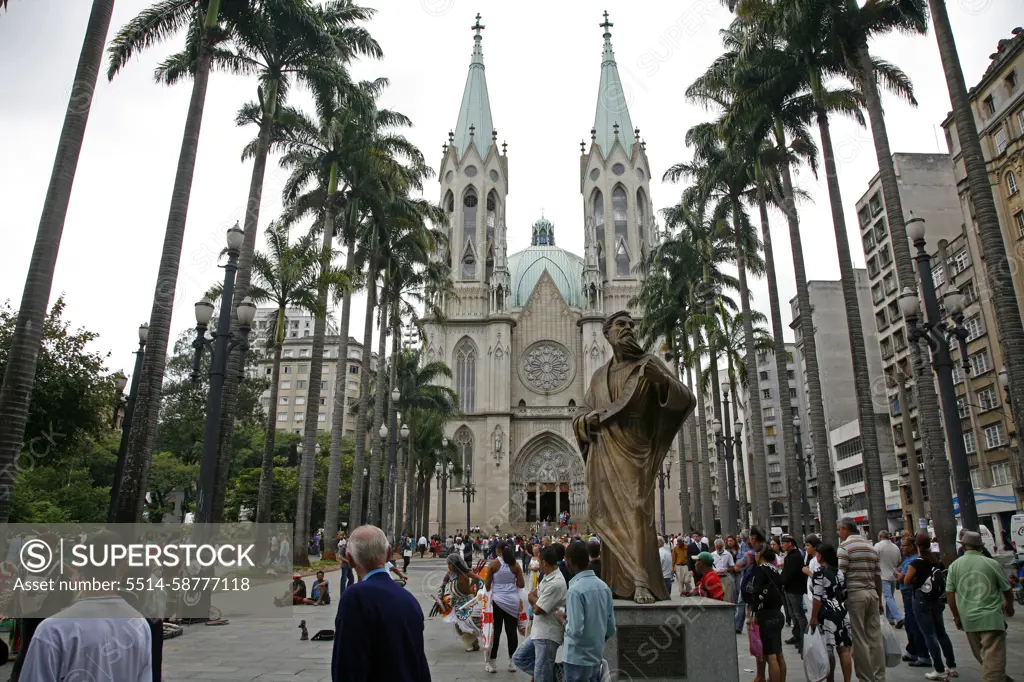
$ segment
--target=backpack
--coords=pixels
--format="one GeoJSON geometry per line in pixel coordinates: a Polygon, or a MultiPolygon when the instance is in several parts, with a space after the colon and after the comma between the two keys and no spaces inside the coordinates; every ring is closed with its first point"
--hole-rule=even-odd
{"type": "MultiPolygon", "coordinates": [[[[750,560],[750,562],[743,572],[740,583],[740,589],[742,594],[752,596],[754,591],[754,582],[756,566],[756,560],[752,552],[748,552],[744,558],[750,560]]],[[[746,597],[743,599],[746,601],[746,597]]]]}
{"type": "Polygon", "coordinates": [[[918,591],[922,601],[934,603],[944,602],[946,597],[946,586],[947,570],[939,564],[932,566],[932,572],[924,581],[918,591]]]}

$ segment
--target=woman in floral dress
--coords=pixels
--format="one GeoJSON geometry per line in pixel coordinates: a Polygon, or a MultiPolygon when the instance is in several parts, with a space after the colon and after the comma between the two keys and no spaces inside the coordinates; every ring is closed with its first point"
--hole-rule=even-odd
{"type": "Polygon", "coordinates": [[[837,549],[829,543],[821,543],[818,547],[818,559],[820,566],[814,573],[812,579],[813,606],[809,624],[811,628],[820,626],[829,655],[830,667],[828,682],[834,682],[834,675],[837,651],[844,682],[850,682],[852,671],[851,647],[852,641],[850,617],[845,604],[846,596],[846,588],[845,577],[838,567],[837,549]]]}

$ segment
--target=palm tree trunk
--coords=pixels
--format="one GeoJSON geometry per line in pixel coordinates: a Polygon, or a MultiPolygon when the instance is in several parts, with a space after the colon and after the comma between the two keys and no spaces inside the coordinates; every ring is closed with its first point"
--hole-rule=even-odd
{"type": "Polygon", "coordinates": [[[406,441],[405,447],[400,451],[399,470],[399,491],[396,506],[396,519],[401,518],[403,530],[409,533],[414,533],[412,514],[415,504],[414,497],[415,493],[414,484],[413,446],[411,438],[406,441]]]}
{"type": "MultiPolygon", "coordinates": [[[[351,291],[346,291],[343,297],[339,333],[338,357],[336,369],[335,394],[333,408],[324,534],[324,539],[335,538],[338,530],[339,497],[342,457],[342,440],[344,436],[344,426],[346,387],[348,374],[347,369],[349,329],[351,314],[351,291]]],[[[355,264],[355,244],[354,240],[347,245],[346,264],[346,271],[351,272],[355,264]]],[[[357,477],[353,468],[353,484],[357,477]]]]}
{"type": "MultiPolygon", "coordinates": [[[[835,502],[833,473],[828,445],[828,430],[825,420],[813,320],[799,225],[799,219],[795,204],[790,166],[788,162],[782,162],[779,168],[782,181],[782,196],[775,197],[780,205],[784,207],[788,222],[798,307],[798,315],[806,374],[811,442],[814,448],[815,468],[817,474],[819,525],[822,538],[834,543],[837,518],[835,502]]],[[[784,153],[788,149],[783,128],[779,124],[776,128],[776,139],[779,150],[784,153]]],[[[773,187],[777,194],[779,188],[773,187]]]]}
{"type": "Polygon", "coordinates": [[[376,271],[372,255],[366,281],[367,287],[367,295],[361,363],[360,388],[355,434],[352,489],[348,530],[350,535],[362,522],[362,505],[366,492],[363,488],[362,470],[366,467],[365,449],[366,451],[367,414],[370,402],[369,388],[374,311],[377,302],[376,271]]]}
{"type": "MultiPolygon", "coordinates": [[[[869,117],[879,170],[892,248],[900,289],[908,287],[916,291],[917,284],[911,251],[906,233],[904,213],[884,119],[884,113],[866,43],[860,50],[861,87],[869,117]]],[[[942,453],[926,466],[929,486],[929,497],[933,505],[952,511],[953,507],[949,463],[945,455],[944,432],[931,368],[922,361],[920,356],[930,357],[928,346],[908,341],[914,373],[914,384],[918,409],[918,422],[926,452],[942,453]]],[[[936,536],[940,538],[940,546],[951,546],[955,539],[955,518],[951,515],[933,519],[936,536]]],[[[919,474],[916,468],[916,450],[913,433],[907,432],[905,438],[909,474],[919,482],[919,474]]],[[[906,403],[901,402],[901,408],[910,412],[906,403]]],[[[945,409],[957,409],[955,405],[945,409]]]]}
{"type": "Polygon", "coordinates": [[[756,508],[760,508],[761,518],[755,517],[755,522],[763,528],[767,528],[770,521],[770,505],[768,499],[767,468],[765,457],[764,434],[753,329],[746,269],[746,258],[740,219],[739,200],[733,200],[733,216],[736,245],[736,258],[744,333],[745,356],[744,361],[749,397],[749,418],[752,434],[751,475],[754,479],[757,502],[756,508]]]}
{"type": "MultiPolygon", "coordinates": [[[[884,491],[881,468],[864,337],[859,308],[855,275],[851,258],[828,118],[824,111],[818,111],[817,119],[822,145],[841,279],[849,336],[854,378],[854,388],[857,399],[859,424],[865,474],[865,489],[869,491],[884,491]]],[[[868,496],[869,515],[872,536],[882,529],[888,529],[886,507],[884,495],[873,494],[868,496]]],[[[819,482],[822,475],[819,469],[819,482]]]]}
{"type": "Polygon", "coordinates": [[[699,459],[702,446],[697,432],[703,430],[703,426],[698,427],[699,417],[702,411],[703,398],[699,391],[694,391],[692,368],[686,367],[687,386],[698,398],[698,408],[690,417],[689,427],[691,450],[691,466],[690,477],[692,481],[692,501],[693,516],[691,526],[683,530],[687,532],[703,528],[702,519],[703,515],[702,504],[701,479],[699,467],[699,459]]]}
{"type": "MultiPolygon", "coordinates": [[[[738,438],[734,446],[737,450],[737,457],[735,458],[738,493],[739,511],[739,527],[741,531],[746,528],[749,521],[747,513],[748,501],[746,488],[744,458],[742,450],[738,438]]],[[[733,400],[733,424],[738,423],[740,418],[739,411],[739,400],[733,400]]],[[[730,388],[733,395],[738,396],[736,389],[736,383],[734,379],[730,378],[730,388]]],[[[730,377],[734,376],[730,366],[730,377]]]]}
{"type": "Polygon", "coordinates": [[[386,360],[385,356],[388,326],[386,322],[388,315],[388,301],[387,288],[390,282],[386,279],[382,287],[381,305],[379,307],[379,316],[378,363],[373,423],[370,428],[370,462],[368,476],[369,489],[367,493],[368,508],[367,515],[367,524],[380,526],[381,488],[381,474],[383,442],[378,432],[385,416],[384,412],[385,396],[388,391],[388,383],[385,379],[386,373],[386,360]]]}
{"type": "MultiPolygon", "coordinates": [[[[330,284],[328,273],[331,267],[333,254],[334,216],[332,208],[328,205],[322,223],[323,230],[312,347],[309,369],[302,454],[298,478],[298,489],[293,549],[295,565],[308,565],[308,554],[306,546],[310,529],[309,525],[312,506],[313,486],[317,456],[316,452],[324,349],[326,340],[327,312],[330,284]]],[[[337,163],[331,166],[327,196],[331,196],[337,191],[338,175],[337,163]]]]}
{"type": "MultiPolygon", "coordinates": [[[[774,350],[778,383],[781,425],[787,486],[787,504],[789,532],[797,537],[805,531],[800,526],[801,517],[799,487],[807,484],[800,480],[797,458],[803,455],[796,451],[793,429],[793,413],[789,389],[787,362],[788,358],[784,339],[777,279],[775,268],[771,234],[763,181],[761,178],[757,186],[757,197],[759,209],[766,274],[768,286],[774,350]]],[[[757,169],[760,176],[761,169],[757,169]]]]}
{"type": "Polygon", "coordinates": [[[271,502],[274,474],[274,463],[277,415],[276,415],[278,399],[280,368],[283,346],[283,337],[286,309],[282,304],[278,311],[277,318],[275,346],[269,399],[270,405],[268,413],[260,480],[257,501],[257,522],[262,524],[270,522],[271,514],[271,502]]]}
{"type": "Polygon", "coordinates": [[[6,524],[9,518],[16,471],[15,463],[22,448],[35,376],[38,356],[57,257],[79,158],[115,0],[94,0],[90,14],[53,166],[13,336],[8,354],[0,398],[0,524],[6,524]]]}
{"type": "MultiPolygon", "coordinates": [[[[699,528],[705,536],[714,537],[714,508],[713,504],[708,449],[706,415],[704,394],[700,387],[699,379],[702,373],[699,355],[695,361],[695,373],[699,383],[696,388],[698,419],[698,435],[700,443],[700,450],[694,466],[698,470],[694,477],[700,480],[699,490],[695,491],[701,501],[701,517],[698,522],[702,524],[699,528]]],[[[699,332],[694,332],[694,349],[700,348],[699,332]]]]}
{"type": "Polygon", "coordinates": [[[188,208],[212,59],[211,36],[218,20],[220,0],[210,0],[203,28],[205,35],[201,41],[193,79],[193,88],[186,119],[175,177],[149,323],[150,327],[130,439],[116,521],[120,523],[133,523],[141,520],[147,490],[152,451],[155,443],[176,287],[188,208]]]}
{"type": "MultiPolygon", "coordinates": [[[[235,312],[242,300],[248,296],[251,281],[252,265],[258,230],[258,224],[265,173],[277,100],[277,82],[272,80],[268,85],[251,176],[244,226],[244,238],[239,254],[232,304],[231,331],[237,335],[239,326],[235,312]]],[[[229,354],[226,374],[223,387],[218,461],[211,504],[211,522],[216,523],[222,522],[225,496],[229,480],[232,457],[232,441],[239,384],[242,376],[244,356],[238,351],[229,354]]]]}
{"type": "MultiPolygon", "coordinates": [[[[681,527],[684,533],[690,529],[690,498],[687,472],[686,467],[687,439],[692,437],[689,427],[692,415],[687,417],[684,429],[680,429],[677,438],[677,448],[679,455],[679,482],[678,480],[681,527]]],[[[680,372],[679,353],[678,349],[673,348],[674,353],[673,364],[676,379],[680,378],[680,372]]],[[[674,333],[668,337],[674,341],[674,333]]]]}
{"type": "MultiPolygon", "coordinates": [[[[397,481],[399,425],[397,421],[397,405],[395,400],[389,400],[388,423],[389,430],[387,443],[381,443],[382,454],[386,446],[387,450],[384,478],[383,505],[382,510],[382,526],[389,538],[394,541],[398,534],[394,504],[396,493],[397,481]],[[392,461],[391,447],[395,448],[394,464],[392,461]]],[[[392,301],[391,312],[388,318],[392,334],[392,349],[388,387],[389,393],[393,391],[397,385],[397,371],[400,333],[397,319],[398,309],[397,302],[398,298],[397,291],[392,301]]]]}
{"type": "MultiPolygon", "coordinates": [[[[993,306],[1003,357],[1007,370],[1012,413],[1015,424],[1024,424],[1024,329],[1012,279],[1013,268],[1008,259],[1011,252],[1006,246],[1000,227],[990,179],[986,167],[954,38],[944,0],[929,0],[931,14],[953,110],[953,115],[964,163],[988,280],[988,288],[993,306]]],[[[1018,481],[1024,469],[1024,443],[1019,437],[1016,456],[1018,481]]],[[[938,506],[931,500],[933,518],[940,514],[952,519],[952,508],[945,508],[945,499],[938,506]]],[[[952,543],[946,543],[940,538],[942,548],[953,548],[952,543]]]]}

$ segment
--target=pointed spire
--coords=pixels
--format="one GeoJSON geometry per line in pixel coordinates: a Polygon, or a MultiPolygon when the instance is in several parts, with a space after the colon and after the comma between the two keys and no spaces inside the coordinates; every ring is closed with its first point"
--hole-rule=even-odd
{"type": "Polygon", "coordinates": [[[471,28],[474,32],[474,45],[469,70],[452,143],[460,156],[465,153],[471,143],[475,145],[481,157],[486,156],[489,143],[484,135],[477,139],[472,133],[476,130],[494,130],[493,126],[483,60],[481,31],[486,27],[481,24],[481,14],[476,14],[476,22],[471,28]]]}
{"type": "Polygon", "coordinates": [[[594,128],[592,132],[604,158],[608,156],[617,137],[627,155],[631,153],[635,138],[628,110],[626,95],[620,79],[611,42],[610,28],[614,25],[604,11],[604,21],[600,26],[603,30],[604,41],[601,68],[601,72],[594,128]],[[619,133],[620,128],[624,131],[619,133]]]}

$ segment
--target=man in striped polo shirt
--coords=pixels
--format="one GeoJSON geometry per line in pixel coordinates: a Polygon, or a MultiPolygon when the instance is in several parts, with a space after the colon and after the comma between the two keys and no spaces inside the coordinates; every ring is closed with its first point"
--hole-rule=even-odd
{"type": "Polygon", "coordinates": [[[884,682],[886,678],[885,656],[879,616],[884,616],[884,607],[879,556],[873,545],[863,538],[855,521],[851,518],[842,518],[838,524],[837,531],[841,542],[838,551],[839,568],[845,576],[847,594],[846,605],[851,620],[852,642],[852,655],[857,678],[861,682],[884,682]]]}

